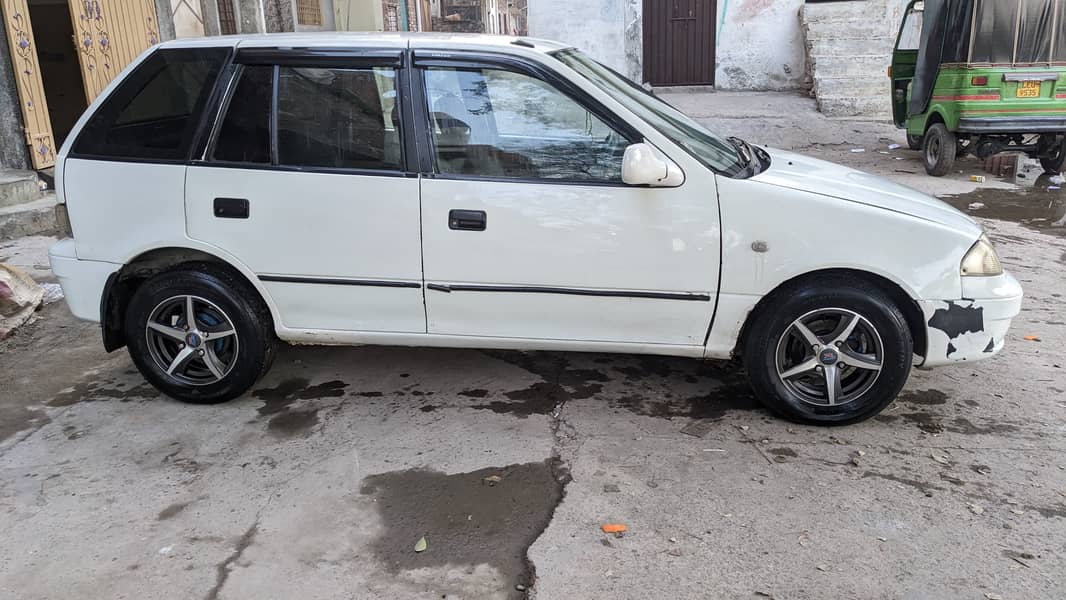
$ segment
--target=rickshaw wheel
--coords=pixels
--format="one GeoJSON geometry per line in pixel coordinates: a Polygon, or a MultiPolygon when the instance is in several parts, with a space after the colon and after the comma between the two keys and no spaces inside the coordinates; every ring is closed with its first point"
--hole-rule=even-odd
{"type": "Polygon", "coordinates": [[[942,123],[936,123],[927,130],[923,140],[922,156],[924,165],[928,174],[934,176],[942,176],[947,174],[953,166],[957,155],[957,145],[956,136],[942,123]]]}
{"type": "Polygon", "coordinates": [[[906,134],[906,139],[909,149],[918,151],[922,149],[923,140],[923,136],[919,135],[910,134],[906,134]]]}
{"type": "Polygon", "coordinates": [[[1064,161],[1066,161],[1066,139],[1047,156],[1039,158],[1045,173],[1056,175],[1061,174],[1064,161]]]}

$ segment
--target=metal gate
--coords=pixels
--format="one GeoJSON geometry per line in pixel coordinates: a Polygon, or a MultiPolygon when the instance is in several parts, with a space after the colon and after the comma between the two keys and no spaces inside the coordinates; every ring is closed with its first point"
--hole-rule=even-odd
{"type": "MultiPolygon", "coordinates": [[[[79,58],[86,99],[90,104],[116,75],[148,47],[159,42],[154,0],[68,0],[79,58]]],[[[34,169],[42,169],[55,166],[56,149],[33,32],[34,27],[48,27],[49,23],[31,24],[27,0],[0,0],[13,65],[16,77],[25,135],[34,169]]]]}
{"type": "Polygon", "coordinates": [[[53,135],[28,8],[26,0],[0,0],[13,68],[15,73],[25,135],[34,168],[43,169],[54,165],[56,152],[53,135]]]}
{"type": "Polygon", "coordinates": [[[87,102],[91,103],[115,76],[147,48],[159,42],[157,17],[153,0],[69,0],[87,102]]]}
{"type": "Polygon", "coordinates": [[[716,0],[643,0],[643,64],[644,80],[655,86],[688,85],[713,85],[715,69],[715,36],[716,0]]]}

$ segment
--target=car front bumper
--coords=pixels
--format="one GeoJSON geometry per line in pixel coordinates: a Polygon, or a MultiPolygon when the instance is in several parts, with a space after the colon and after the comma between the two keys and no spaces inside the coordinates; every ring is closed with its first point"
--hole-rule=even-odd
{"type": "Polygon", "coordinates": [[[1017,280],[1008,273],[995,277],[963,277],[962,298],[957,300],[919,301],[924,317],[928,341],[924,360],[918,366],[926,368],[984,359],[995,355],[1004,347],[1005,339],[1013,318],[1020,313],[1024,293],[1017,280]]]}
{"type": "Polygon", "coordinates": [[[68,238],[58,242],[49,249],[49,260],[53,272],[59,280],[67,303],[73,315],[78,318],[98,322],[101,318],[101,300],[105,286],[111,274],[119,270],[122,265],[101,261],[81,260],[77,258],[74,240],[68,238]]]}

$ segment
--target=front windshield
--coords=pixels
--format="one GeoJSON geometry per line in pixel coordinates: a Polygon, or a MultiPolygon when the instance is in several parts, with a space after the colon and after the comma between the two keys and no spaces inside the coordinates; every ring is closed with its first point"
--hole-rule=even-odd
{"type": "Polygon", "coordinates": [[[725,176],[734,177],[744,177],[750,175],[749,165],[752,161],[732,142],[721,138],[706,129],[687,116],[660,99],[652,95],[623,76],[576,50],[566,50],[553,54],[556,58],[577,72],[639,116],[676,144],[682,147],[706,166],[725,176]]]}

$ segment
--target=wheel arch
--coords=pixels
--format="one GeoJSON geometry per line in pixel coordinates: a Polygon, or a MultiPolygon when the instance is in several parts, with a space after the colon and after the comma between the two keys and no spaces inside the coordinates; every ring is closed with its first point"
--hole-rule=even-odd
{"type": "Polygon", "coordinates": [[[128,259],[122,267],[108,278],[101,299],[100,318],[104,347],[108,353],[122,348],[126,343],[123,325],[126,311],[130,300],[141,284],[157,274],[188,264],[197,263],[206,263],[229,272],[245,283],[268,308],[275,323],[277,319],[275,308],[255,278],[223,257],[197,248],[177,246],[165,246],[146,250],[128,259]]]}
{"type": "Polygon", "coordinates": [[[734,356],[741,356],[753,323],[761,317],[776,298],[789,293],[815,279],[830,276],[846,276],[876,287],[888,295],[904,315],[914,344],[914,352],[922,357],[926,355],[927,341],[923,311],[912,296],[901,285],[882,275],[857,269],[841,268],[830,268],[803,273],[781,283],[762,298],[748,314],[738,336],[734,356]]]}

